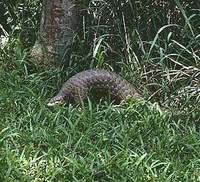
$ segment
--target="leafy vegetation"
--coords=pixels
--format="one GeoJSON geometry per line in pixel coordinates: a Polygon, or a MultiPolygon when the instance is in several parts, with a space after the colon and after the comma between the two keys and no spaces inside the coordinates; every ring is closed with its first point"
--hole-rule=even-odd
{"type": "Polygon", "coordinates": [[[199,98],[200,94],[199,82],[200,68],[200,6],[198,1],[171,0],[167,1],[123,1],[113,0],[108,2],[104,1],[84,1],[87,12],[84,19],[81,30],[70,50],[70,59],[62,66],[54,65],[50,67],[39,65],[29,56],[29,49],[33,45],[39,22],[40,1],[28,1],[18,0],[14,2],[7,0],[1,3],[5,16],[0,17],[3,28],[2,35],[6,30],[9,35],[9,41],[0,51],[0,177],[0,181],[200,181],[200,140],[199,136],[200,106],[199,98]],[[132,102],[119,105],[104,101],[97,103],[88,100],[82,105],[77,106],[68,104],[53,108],[46,107],[47,99],[57,92],[63,82],[72,75],[90,67],[110,67],[134,84],[146,99],[152,102],[158,101],[162,106],[172,108],[175,112],[161,112],[156,106],[142,102],[132,102]]]}

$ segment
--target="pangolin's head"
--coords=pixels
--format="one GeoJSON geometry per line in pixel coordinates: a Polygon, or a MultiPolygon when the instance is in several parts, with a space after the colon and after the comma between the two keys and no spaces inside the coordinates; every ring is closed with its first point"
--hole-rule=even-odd
{"type": "Polygon", "coordinates": [[[56,95],[55,97],[51,98],[47,105],[48,106],[53,106],[63,104],[65,102],[65,98],[64,97],[60,95],[56,95]]]}

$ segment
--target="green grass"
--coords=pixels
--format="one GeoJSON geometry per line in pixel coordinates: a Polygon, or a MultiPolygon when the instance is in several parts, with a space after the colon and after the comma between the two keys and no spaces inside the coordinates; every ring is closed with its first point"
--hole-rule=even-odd
{"type": "Polygon", "coordinates": [[[195,125],[199,120],[199,113],[195,113],[184,115],[177,115],[169,113],[161,113],[151,105],[146,104],[142,102],[135,102],[119,105],[115,105],[105,102],[101,104],[95,104],[87,101],[81,106],[64,105],[59,107],[49,108],[46,105],[47,101],[53,94],[52,90],[56,90],[56,85],[57,79],[61,77],[60,73],[65,72],[71,72],[56,68],[46,71],[46,68],[32,63],[25,58],[26,51],[22,51],[19,55],[20,50],[18,46],[19,53],[17,53],[18,59],[10,59],[10,63],[6,65],[7,61],[2,62],[0,79],[1,83],[0,90],[0,143],[1,147],[0,152],[0,181],[96,181],[193,181],[198,181],[200,170],[200,140],[197,126],[195,125]],[[12,69],[12,60],[14,64],[16,69],[12,69]]]}
{"type": "Polygon", "coordinates": [[[199,134],[200,128],[200,109],[199,88],[200,58],[199,54],[200,36],[200,19],[198,1],[193,1],[188,2],[181,0],[168,1],[163,7],[162,2],[141,0],[140,3],[129,1],[83,1],[88,8],[89,15],[85,17],[85,23],[71,48],[69,57],[66,62],[47,66],[37,64],[29,55],[29,49],[35,40],[34,32],[37,28],[40,7],[38,1],[27,1],[17,0],[16,4],[9,1],[3,4],[5,16],[0,17],[1,22],[5,22],[10,18],[8,23],[3,24],[10,36],[9,42],[0,52],[0,181],[82,181],[167,181],[200,181],[200,138],[199,134]],[[47,107],[47,102],[60,88],[63,82],[76,73],[92,67],[112,68],[118,73],[135,85],[144,98],[152,103],[139,101],[135,101],[116,105],[110,101],[104,100],[100,103],[91,100],[85,101],[83,105],[71,105],[67,104],[51,108],[47,107]],[[163,106],[170,108],[173,112],[162,112],[153,104],[156,100],[163,106]]]}

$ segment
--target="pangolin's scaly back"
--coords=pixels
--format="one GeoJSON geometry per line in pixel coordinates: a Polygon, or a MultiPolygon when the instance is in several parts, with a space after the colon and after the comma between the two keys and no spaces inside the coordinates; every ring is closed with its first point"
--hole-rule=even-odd
{"type": "Polygon", "coordinates": [[[112,72],[106,70],[100,69],[90,69],[92,70],[87,70],[79,73],[73,76],[64,84],[59,92],[55,97],[50,100],[49,105],[54,105],[53,103],[58,100],[75,101],[79,100],[83,100],[87,96],[90,89],[96,89],[103,90],[113,95],[118,99],[116,100],[124,100],[130,98],[140,98],[140,96],[133,86],[127,81],[120,76],[112,72]]]}

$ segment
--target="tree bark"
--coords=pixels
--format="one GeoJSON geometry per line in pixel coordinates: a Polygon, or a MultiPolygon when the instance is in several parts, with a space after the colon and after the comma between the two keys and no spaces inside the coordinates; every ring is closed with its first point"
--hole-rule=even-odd
{"type": "Polygon", "coordinates": [[[78,9],[74,1],[68,0],[43,0],[43,8],[39,31],[37,40],[31,52],[31,55],[36,58],[37,62],[44,63],[45,59],[48,63],[49,60],[57,60],[62,61],[65,57],[67,49],[67,48],[71,43],[78,25],[77,17],[78,15],[78,9]]]}

